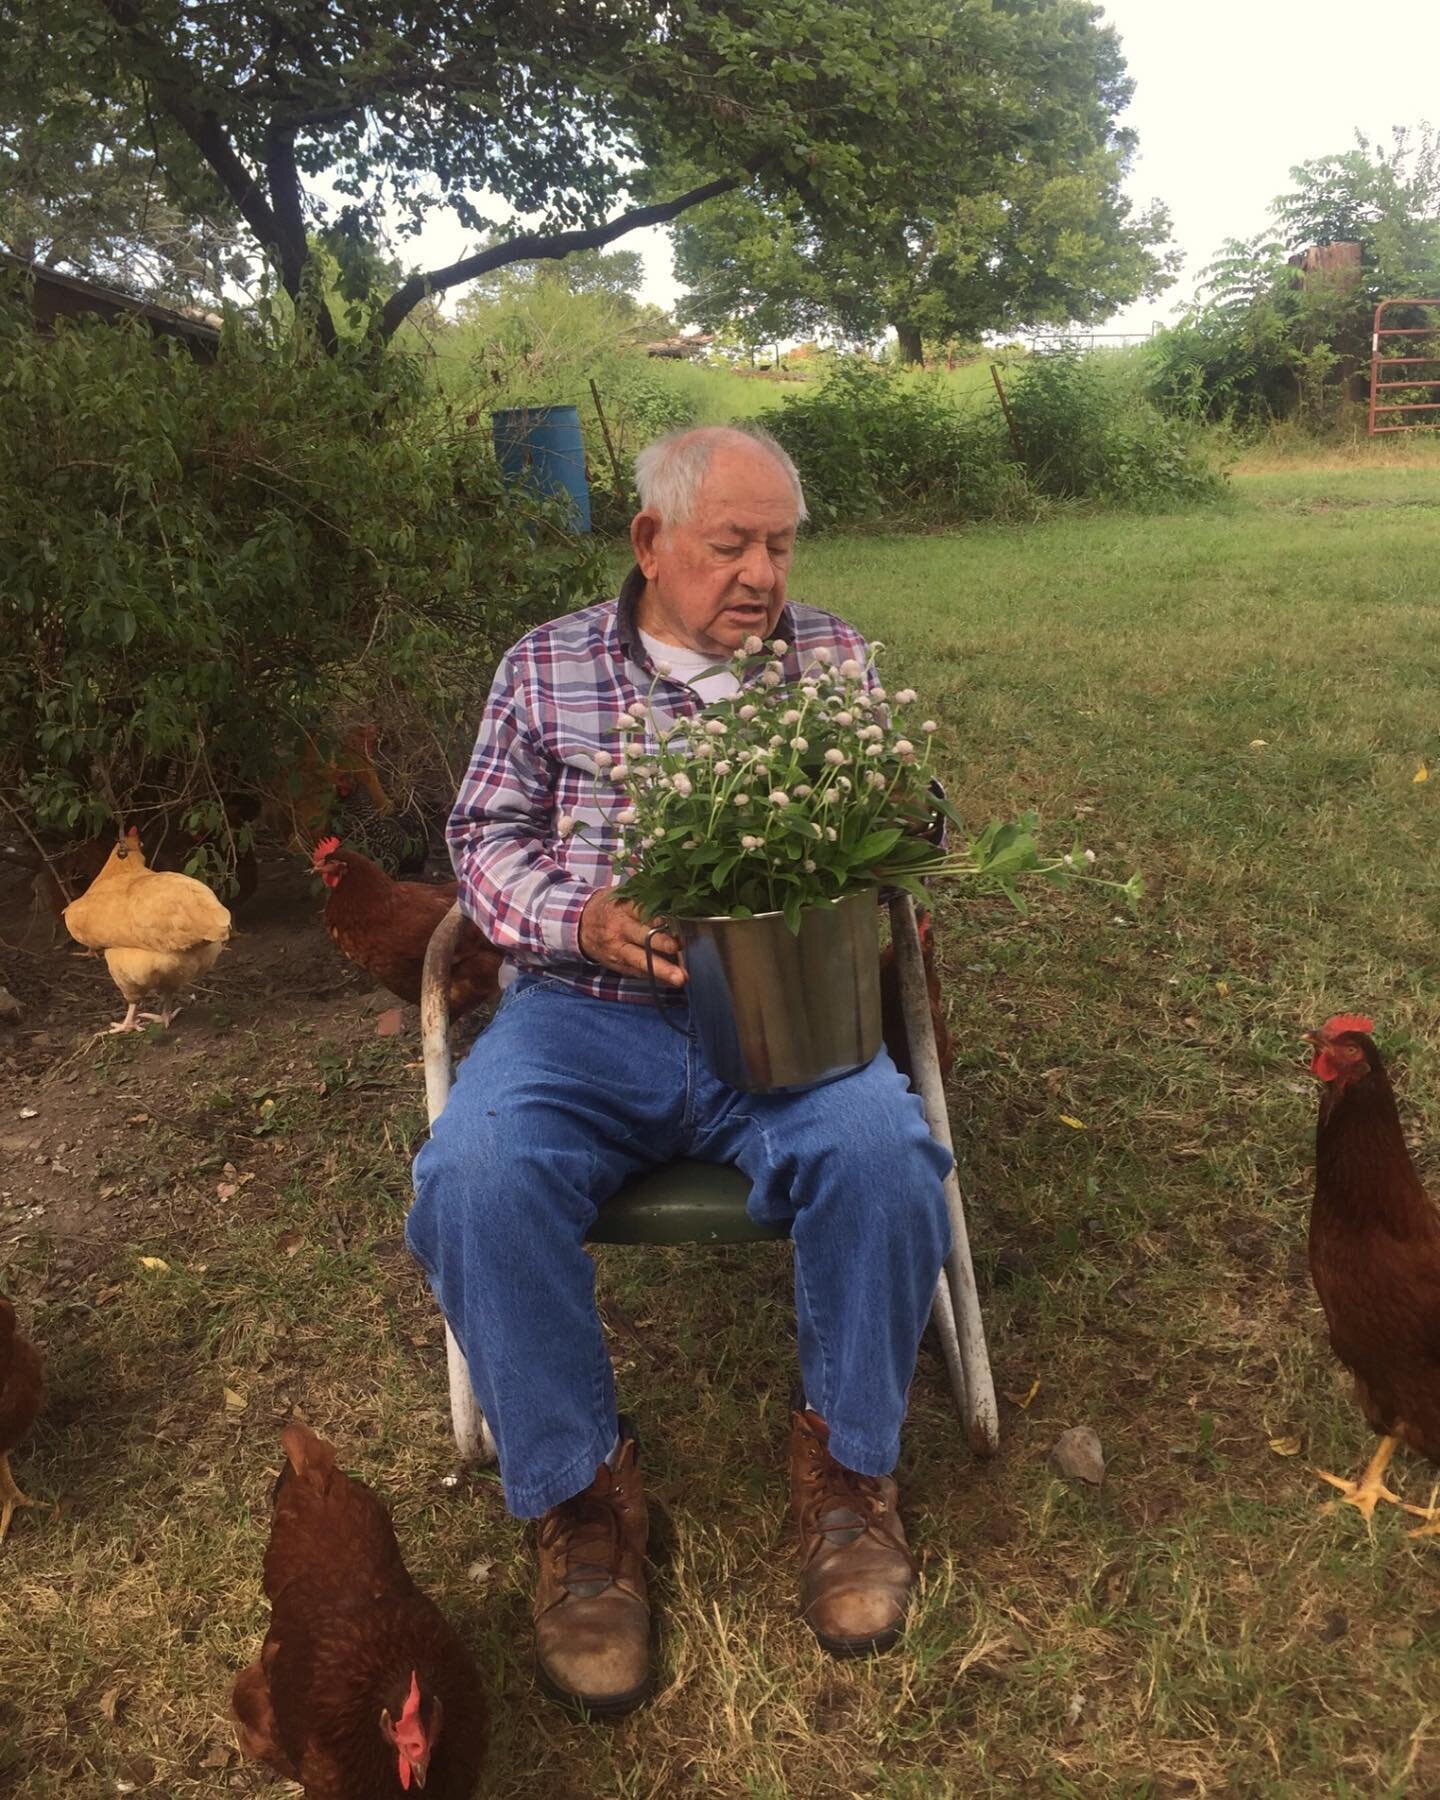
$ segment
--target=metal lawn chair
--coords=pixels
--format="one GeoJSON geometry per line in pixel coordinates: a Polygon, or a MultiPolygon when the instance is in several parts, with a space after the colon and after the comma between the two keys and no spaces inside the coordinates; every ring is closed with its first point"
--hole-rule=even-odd
{"type": "MultiPolygon", "coordinates": [[[[783,1238],[784,1228],[753,1223],[745,1210],[750,1184],[737,1167],[681,1160],[630,1179],[601,1209],[588,1241],[612,1244],[733,1244],[783,1238]]],[[[998,1449],[998,1414],[958,1177],[953,1169],[944,1183],[954,1245],[936,1288],[932,1317],[949,1375],[955,1405],[973,1451],[987,1457],[998,1449]]],[[[952,1141],[931,1017],[913,899],[903,894],[890,903],[891,924],[914,1079],[933,1135],[949,1149],[952,1141]]],[[[429,943],[422,976],[421,1016],[428,1119],[432,1127],[446,1104],[452,1083],[447,982],[462,914],[456,904],[437,928],[429,943]]],[[[496,1449],[473,1392],[463,1354],[447,1325],[446,1338],[452,1425],[462,1459],[493,1461],[496,1449]]]]}

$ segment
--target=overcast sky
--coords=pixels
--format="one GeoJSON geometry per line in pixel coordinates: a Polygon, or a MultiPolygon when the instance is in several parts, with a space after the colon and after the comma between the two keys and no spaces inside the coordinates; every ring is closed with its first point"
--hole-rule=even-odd
{"type": "MultiPolygon", "coordinates": [[[[1387,144],[1392,124],[1418,125],[1428,117],[1440,122],[1440,0],[1346,0],[1209,0],[1199,5],[1173,0],[1109,0],[1104,12],[1119,32],[1137,92],[1125,120],[1139,132],[1139,151],[1129,187],[1137,203],[1158,197],[1170,207],[1175,240],[1187,258],[1178,282],[1157,302],[1136,304],[1108,323],[1107,329],[1143,333],[1192,293],[1196,276],[1225,237],[1250,235],[1265,226],[1267,202],[1289,185],[1289,169],[1298,162],[1351,147],[1356,128],[1387,144]]],[[[645,297],[669,307],[676,295],[667,236],[656,230],[631,234],[614,247],[641,249],[646,261],[645,297]]],[[[453,227],[426,232],[425,251],[456,255],[464,244],[453,227]]]]}

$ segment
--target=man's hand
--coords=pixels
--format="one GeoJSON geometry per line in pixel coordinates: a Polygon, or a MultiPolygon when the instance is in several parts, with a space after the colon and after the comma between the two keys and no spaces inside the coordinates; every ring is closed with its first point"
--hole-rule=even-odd
{"type": "MultiPolygon", "coordinates": [[[[602,889],[593,894],[583,908],[579,928],[579,944],[583,957],[621,974],[644,977],[646,973],[645,939],[652,922],[642,917],[633,902],[619,898],[614,889],[602,889]]],[[[686,974],[676,959],[681,946],[668,932],[657,932],[652,945],[656,978],[661,984],[679,987],[685,984],[686,974]]]]}

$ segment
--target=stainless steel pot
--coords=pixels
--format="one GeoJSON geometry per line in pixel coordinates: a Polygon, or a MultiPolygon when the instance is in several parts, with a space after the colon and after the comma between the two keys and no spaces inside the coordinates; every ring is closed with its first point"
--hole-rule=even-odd
{"type": "Polygon", "coordinates": [[[779,911],[738,919],[728,917],[666,918],[652,927],[645,944],[652,994],[665,1019],[679,1031],[654,976],[651,937],[665,930],[680,940],[690,1015],[711,1073],[729,1086],[757,1094],[815,1087],[867,1065],[881,1046],[877,889],[871,887],[830,904],[806,909],[798,933],[791,933],[779,911]]]}

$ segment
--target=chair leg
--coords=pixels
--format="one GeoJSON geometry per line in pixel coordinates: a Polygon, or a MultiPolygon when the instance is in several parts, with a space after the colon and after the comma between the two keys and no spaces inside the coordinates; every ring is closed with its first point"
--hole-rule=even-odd
{"type": "Polygon", "coordinates": [[[968,1416],[968,1402],[964,1368],[952,1299],[947,1276],[943,1272],[936,1288],[931,1314],[931,1323],[936,1333],[945,1362],[957,1414],[964,1421],[968,1416]]]}
{"type": "MultiPolygon", "coordinates": [[[[994,1454],[999,1444],[999,1416],[969,1245],[968,1228],[958,1175],[953,1167],[944,1184],[953,1245],[942,1278],[949,1306],[937,1300],[935,1315],[948,1364],[951,1358],[945,1323],[947,1309],[955,1335],[960,1381],[952,1365],[951,1380],[958,1412],[973,1452],[984,1457],[994,1454]]],[[[913,898],[903,894],[891,902],[891,926],[914,1083],[921,1098],[932,1134],[948,1149],[954,1150],[936,1047],[913,898]]]]}
{"type": "Polygon", "coordinates": [[[497,1461],[497,1448],[487,1423],[474,1395],[467,1364],[458,1342],[447,1324],[446,1345],[452,1427],[462,1462],[487,1464],[497,1461]]]}
{"type": "MultiPolygon", "coordinates": [[[[421,1021],[428,1121],[432,1129],[447,1101],[452,1083],[449,1031],[448,992],[451,963],[462,920],[458,901],[431,935],[422,969],[421,1021]]],[[[495,1442],[474,1395],[465,1358],[447,1322],[446,1349],[452,1428],[462,1462],[494,1463],[497,1456],[495,1442]]]]}

